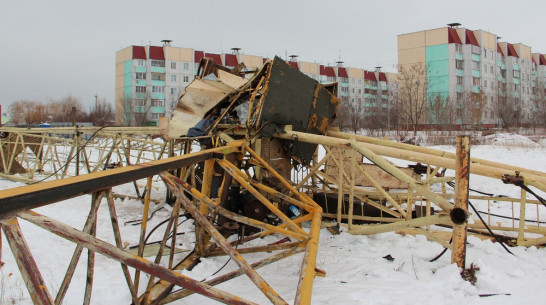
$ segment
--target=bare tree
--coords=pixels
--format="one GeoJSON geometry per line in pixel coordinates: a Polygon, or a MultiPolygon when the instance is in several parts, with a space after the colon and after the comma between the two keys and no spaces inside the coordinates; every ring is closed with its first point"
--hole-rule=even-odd
{"type": "Polygon", "coordinates": [[[533,117],[532,120],[533,128],[540,127],[546,127],[546,83],[541,78],[535,82],[535,86],[532,89],[532,105],[534,108],[532,112],[533,117]]]}
{"type": "Polygon", "coordinates": [[[398,69],[398,81],[399,91],[398,95],[399,109],[399,116],[402,124],[406,124],[407,127],[411,126],[415,137],[418,125],[424,123],[426,119],[427,89],[426,72],[426,65],[421,63],[418,63],[410,65],[401,65],[398,69]]]}
{"type": "Polygon", "coordinates": [[[13,103],[9,106],[9,111],[11,120],[17,124],[38,124],[47,120],[46,108],[41,102],[24,100],[20,100],[13,103]]]}
{"type": "MultiPolygon", "coordinates": [[[[357,132],[360,126],[361,114],[357,113],[357,108],[359,108],[346,100],[342,100],[340,105],[336,113],[336,118],[333,126],[339,127],[341,131],[351,130],[357,132]]],[[[362,107],[362,105],[359,106],[362,107]]]]}
{"type": "Polygon", "coordinates": [[[93,124],[95,126],[106,126],[112,124],[114,117],[114,113],[112,105],[109,103],[107,103],[105,98],[103,98],[98,100],[96,107],[91,111],[89,115],[89,119],[93,124]]]}
{"type": "Polygon", "coordinates": [[[441,127],[445,127],[446,129],[450,129],[452,124],[454,123],[452,119],[452,112],[451,101],[450,97],[443,98],[440,94],[436,94],[435,96],[431,97],[428,107],[432,116],[431,123],[435,123],[441,127]]]}
{"type": "Polygon", "coordinates": [[[72,109],[75,107],[77,111],[76,114],[76,121],[86,121],[88,114],[82,109],[84,109],[80,99],[69,94],[69,95],[59,100],[51,99],[47,106],[49,115],[51,120],[57,122],[69,122],[73,120],[73,116],[72,109]]]}
{"type": "Polygon", "coordinates": [[[520,125],[521,119],[522,110],[521,99],[515,96],[514,91],[512,86],[508,86],[502,82],[499,86],[500,90],[496,95],[496,101],[495,106],[498,117],[503,128],[507,129],[507,131],[509,127],[516,127],[520,125]]]}

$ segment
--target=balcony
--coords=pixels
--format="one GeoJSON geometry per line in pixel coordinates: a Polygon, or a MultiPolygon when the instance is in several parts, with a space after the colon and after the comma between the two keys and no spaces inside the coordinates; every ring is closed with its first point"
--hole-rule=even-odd
{"type": "Polygon", "coordinates": [[[163,80],[152,80],[151,83],[152,81],[152,86],[159,86],[164,87],[165,85],[165,81],[163,80]]]}
{"type": "Polygon", "coordinates": [[[154,73],[165,73],[165,67],[160,67],[152,66],[151,68],[151,72],[154,73]]]}
{"type": "Polygon", "coordinates": [[[472,70],[472,76],[475,77],[480,77],[480,71],[478,70],[472,70]]]}
{"type": "Polygon", "coordinates": [[[142,66],[136,66],[135,68],[135,72],[142,73],[146,73],[146,67],[142,66]]]}
{"type": "Polygon", "coordinates": [[[472,92],[475,93],[480,93],[481,89],[480,86],[474,85],[472,88],[472,92]]]}

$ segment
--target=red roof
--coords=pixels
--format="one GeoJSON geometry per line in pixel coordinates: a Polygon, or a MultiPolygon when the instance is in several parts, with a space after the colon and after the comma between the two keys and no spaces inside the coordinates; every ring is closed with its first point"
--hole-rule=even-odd
{"type": "Polygon", "coordinates": [[[466,41],[465,39],[466,44],[470,44],[476,46],[480,46],[473,32],[473,31],[466,29],[465,33],[466,37],[466,41]]]}
{"type": "Polygon", "coordinates": [[[220,54],[206,53],[205,52],[205,57],[208,57],[213,59],[217,64],[222,65],[223,65],[222,60],[220,54]]]}
{"type": "Polygon", "coordinates": [[[386,74],[382,72],[379,72],[379,81],[382,81],[387,82],[386,74]]]}
{"type": "Polygon", "coordinates": [[[145,47],[143,46],[132,46],[132,59],[141,59],[146,60],[146,54],[145,47]]]}
{"type": "Polygon", "coordinates": [[[194,61],[195,63],[199,63],[200,61],[204,56],[204,52],[202,51],[197,51],[197,49],[194,53],[194,61]]]}
{"type": "Polygon", "coordinates": [[[299,68],[297,62],[293,61],[290,61],[288,62],[291,67],[299,70],[299,68]]]}
{"type": "Polygon", "coordinates": [[[511,44],[507,44],[507,50],[508,48],[507,56],[512,56],[518,58],[519,58],[519,57],[513,45],[511,44]]]}
{"type": "Polygon", "coordinates": [[[544,55],[545,54],[539,54],[539,65],[546,65],[546,59],[544,55]]]}
{"type": "Polygon", "coordinates": [[[452,28],[448,28],[448,43],[451,43],[462,44],[461,40],[456,30],[457,29],[452,28]]]}
{"type": "Polygon", "coordinates": [[[150,59],[162,60],[165,60],[163,49],[163,47],[151,46],[149,48],[150,55],[149,53],[150,59]]]}
{"type": "Polygon", "coordinates": [[[238,65],[238,63],[237,56],[233,54],[225,54],[225,58],[226,66],[233,66],[233,67],[238,65]]]}
{"type": "Polygon", "coordinates": [[[497,43],[497,52],[501,54],[503,57],[504,55],[504,53],[502,49],[501,48],[499,43],[497,43]]]}
{"type": "Polygon", "coordinates": [[[339,67],[338,70],[338,76],[341,77],[348,78],[348,75],[346,69],[342,67],[339,67]]]}
{"type": "Polygon", "coordinates": [[[376,81],[377,81],[376,77],[374,72],[368,71],[364,71],[364,76],[365,80],[376,81]]]}
{"type": "Polygon", "coordinates": [[[263,64],[265,64],[268,59],[267,58],[263,58],[263,64]]]}
{"type": "Polygon", "coordinates": [[[323,75],[329,77],[335,77],[335,73],[333,67],[329,67],[321,65],[320,66],[320,75],[323,75]]]}

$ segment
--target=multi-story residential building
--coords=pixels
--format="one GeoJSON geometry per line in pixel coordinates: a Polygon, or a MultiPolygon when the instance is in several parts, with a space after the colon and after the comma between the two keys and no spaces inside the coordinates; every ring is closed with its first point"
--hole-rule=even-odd
{"type": "Polygon", "coordinates": [[[426,83],[426,114],[419,123],[428,124],[478,124],[484,126],[495,126],[515,123],[524,125],[532,123],[534,108],[532,87],[544,79],[544,75],[538,72],[540,65],[540,54],[532,54],[530,47],[520,43],[514,44],[499,41],[501,37],[482,30],[471,30],[460,27],[460,24],[450,24],[446,27],[399,35],[398,40],[398,59],[399,67],[424,66],[422,78],[426,83]]]}
{"type": "MultiPolygon", "coordinates": [[[[233,48],[231,53],[222,54],[210,53],[189,48],[172,47],[170,41],[166,40],[163,46],[131,46],[118,51],[116,55],[116,123],[122,125],[156,125],[159,116],[171,116],[180,96],[186,87],[195,77],[199,62],[205,56],[213,59],[216,63],[229,67],[234,67],[243,62],[249,70],[259,69],[267,59],[260,56],[240,54],[240,48],[233,48]]],[[[297,61],[297,55],[291,55],[288,63],[294,68],[321,83],[338,82],[338,96],[342,101],[360,104],[364,109],[364,114],[369,116],[386,115],[388,108],[387,98],[392,95],[393,87],[388,83],[394,81],[394,74],[378,71],[368,71],[356,68],[345,68],[340,61],[335,66],[323,65],[311,62],[297,61]]]]}

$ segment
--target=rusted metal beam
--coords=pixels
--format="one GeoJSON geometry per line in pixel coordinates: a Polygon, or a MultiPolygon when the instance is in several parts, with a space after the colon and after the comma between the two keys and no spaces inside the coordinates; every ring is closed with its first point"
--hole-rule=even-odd
{"type": "MultiPolygon", "coordinates": [[[[67,291],[75,271],[78,262],[81,256],[84,247],[80,244],[78,244],[75,250],[64,277],[56,297],[55,300],[55,304],[58,305],[62,304],[67,291]]],[[[92,200],[91,207],[88,217],[84,225],[83,232],[89,234],[96,221],[97,217],[97,212],[99,208],[102,199],[104,195],[103,191],[93,194],[92,200]]]]}
{"type": "Polygon", "coordinates": [[[239,149],[232,146],[212,149],[172,158],[154,161],[144,164],[124,167],[65,179],[46,182],[0,191],[0,219],[4,218],[6,213],[10,212],[14,212],[25,209],[30,209],[78,196],[144,178],[149,177],[164,171],[179,168],[215,157],[222,158],[224,153],[229,153],[239,149]]]}
{"type": "Polygon", "coordinates": [[[54,303],[48,291],[37,265],[23,236],[17,218],[8,218],[0,222],[0,223],[18,266],[31,298],[34,304],[39,305],[53,305],[54,303]]]}
{"type": "MultiPolygon", "coordinates": [[[[61,237],[76,243],[82,244],[87,248],[132,267],[139,269],[144,272],[174,284],[191,290],[225,304],[248,305],[258,305],[245,299],[215,288],[154,263],[118,248],[64,224],[58,221],[31,211],[23,211],[18,214],[19,217],[28,221],[61,237]]],[[[47,305],[53,303],[43,303],[47,305]]]]}
{"type": "MultiPolygon", "coordinates": [[[[294,247],[290,249],[282,252],[281,252],[259,261],[251,264],[252,269],[258,269],[265,266],[290,256],[304,251],[304,247],[294,247]]],[[[206,284],[213,286],[220,284],[227,281],[244,274],[240,269],[222,275],[210,280],[203,282],[206,284]]],[[[195,292],[188,290],[183,290],[178,292],[171,294],[161,301],[159,304],[167,304],[174,301],[190,295],[195,292]]]]}
{"type": "Polygon", "coordinates": [[[468,211],[469,180],[470,168],[470,136],[457,136],[456,143],[456,166],[456,190],[455,204],[453,210],[449,213],[454,224],[453,227],[453,245],[451,261],[452,263],[456,263],[459,268],[465,268],[466,248],[467,231],[468,211]]]}
{"type": "Polygon", "coordinates": [[[167,186],[181,202],[184,207],[194,218],[210,235],[216,242],[232,259],[248,277],[264,294],[273,304],[287,304],[272,288],[250,265],[227,241],[207,219],[204,215],[202,215],[189,199],[187,199],[183,193],[183,190],[172,180],[168,178],[169,173],[162,173],[161,175],[167,186]]]}

